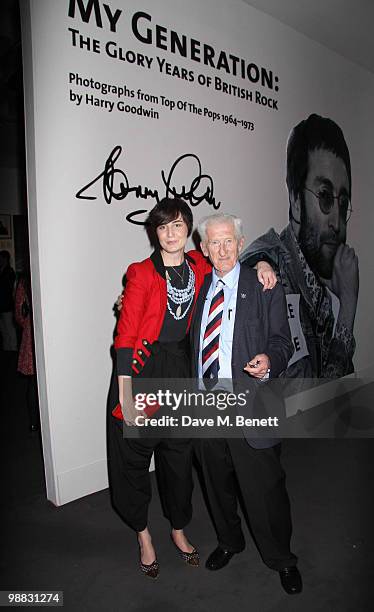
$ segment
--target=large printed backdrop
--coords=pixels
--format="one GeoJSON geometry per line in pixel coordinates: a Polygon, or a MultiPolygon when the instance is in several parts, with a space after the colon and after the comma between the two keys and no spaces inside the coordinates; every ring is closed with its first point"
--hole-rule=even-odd
{"type": "Polygon", "coordinates": [[[210,0],[161,0],[157,2],[128,0],[32,0],[22,3],[24,41],[30,213],[34,300],[36,311],[37,349],[49,497],[58,504],[106,486],[105,449],[105,403],[111,368],[110,347],[114,322],[111,308],[120,290],[122,276],[130,262],[148,256],[150,249],[142,223],[153,204],[165,194],[183,195],[194,208],[195,219],[220,209],[243,217],[248,243],[271,227],[281,230],[288,222],[288,195],[285,186],[285,149],[290,128],[313,112],[334,119],[342,128],[351,153],[353,173],[353,213],[347,237],[360,256],[361,284],[355,331],[357,346],[354,365],[359,370],[374,363],[365,323],[374,303],[370,283],[370,221],[373,215],[370,201],[374,188],[369,160],[374,138],[371,116],[374,87],[373,76],[267,16],[238,1],[210,0]]]}

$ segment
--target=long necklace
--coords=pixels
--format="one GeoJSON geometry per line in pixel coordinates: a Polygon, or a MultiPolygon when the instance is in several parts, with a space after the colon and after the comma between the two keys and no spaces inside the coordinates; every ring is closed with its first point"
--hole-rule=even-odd
{"type": "MultiPolygon", "coordinates": [[[[174,272],[181,280],[182,285],[184,281],[184,275],[186,267],[185,265],[185,261],[183,261],[183,270],[181,275],[173,266],[170,266],[170,267],[174,272]]],[[[166,276],[167,280],[171,281],[171,278],[169,274],[168,270],[166,270],[166,276]]]]}
{"type": "Polygon", "coordinates": [[[171,265],[172,270],[176,273],[181,280],[181,281],[183,285],[184,279],[184,275],[186,267],[185,265],[185,261],[183,261],[183,267],[182,274],[181,274],[172,266],[171,265]]]}
{"type": "MultiPolygon", "coordinates": [[[[184,318],[189,310],[193,300],[195,289],[195,274],[187,261],[187,267],[189,271],[187,286],[182,289],[178,289],[171,284],[169,273],[166,274],[167,282],[167,308],[175,320],[180,320],[184,318]],[[182,314],[182,305],[186,304],[187,306],[182,314]],[[176,306],[176,312],[171,307],[172,303],[176,306]]],[[[178,275],[182,278],[178,272],[178,275]]]]}

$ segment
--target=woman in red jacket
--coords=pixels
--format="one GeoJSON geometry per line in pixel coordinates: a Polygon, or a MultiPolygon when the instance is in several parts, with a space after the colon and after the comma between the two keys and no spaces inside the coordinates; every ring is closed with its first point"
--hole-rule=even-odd
{"type": "MultiPolygon", "coordinates": [[[[113,413],[110,441],[110,479],[113,504],[125,522],[137,532],[140,551],[140,568],[148,576],[154,578],[158,576],[159,567],[148,526],[148,508],[151,497],[149,468],[153,452],[163,511],[172,526],[171,537],[182,559],[190,565],[199,565],[198,552],[184,535],[184,527],[190,522],[192,514],[191,498],[193,485],[192,476],[192,443],[190,439],[168,438],[143,438],[123,437],[123,426],[133,425],[140,412],[134,407],[133,384],[136,378],[190,378],[190,359],[187,351],[186,340],[194,305],[205,276],[211,271],[211,266],[199,251],[184,252],[187,239],[192,232],[193,220],[189,206],[183,200],[166,198],[152,209],[148,219],[149,227],[159,245],[149,259],[129,265],[126,275],[126,283],[115,342],[120,405],[113,413]]],[[[270,288],[275,282],[275,276],[267,263],[261,268],[261,261],[258,270],[259,279],[270,288]]]]}

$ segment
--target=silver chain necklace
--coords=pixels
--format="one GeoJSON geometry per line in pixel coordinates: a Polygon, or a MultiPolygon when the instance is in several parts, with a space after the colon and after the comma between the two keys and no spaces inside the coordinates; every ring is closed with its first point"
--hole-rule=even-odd
{"type": "MultiPolygon", "coordinates": [[[[181,275],[173,266],[170,266],[170,267],[174,272],[181,280],[181,281],[183,285],[184,279],[184,275],[186,267],[185,264],[185,259],[181,265],[183,265],[183,270],[181,275]]],[[[171,280],[168,270],[166,270],[166,277],[170,282],[171,280]]]]}

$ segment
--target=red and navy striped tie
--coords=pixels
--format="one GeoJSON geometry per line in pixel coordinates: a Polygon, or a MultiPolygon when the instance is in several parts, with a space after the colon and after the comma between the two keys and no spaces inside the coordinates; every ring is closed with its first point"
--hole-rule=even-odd
{"type": "Polygon", "coordinates": [[[211,388],[215,385],[218,380],[219,362],[219,342],[224,304],[223,280],[219,279],[216,286],[210,305],[207,323],[204,335],[202,349],[202,373],[205,386],[211,388]]]}

